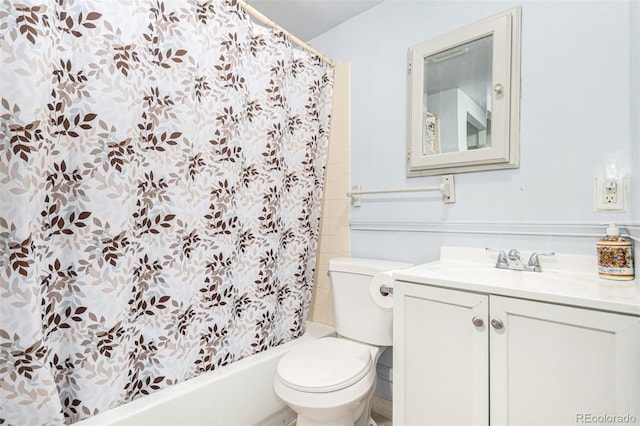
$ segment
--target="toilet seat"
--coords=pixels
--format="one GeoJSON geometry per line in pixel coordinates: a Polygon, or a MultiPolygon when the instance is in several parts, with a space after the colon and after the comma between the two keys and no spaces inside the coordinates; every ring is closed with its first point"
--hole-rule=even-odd
{"type": "Polygon", "coordinates": [[[333,392],[348,387],[361,380],[372,368],[371,352],[368,348],[360,344],[343,339],[329,337],[315,340],[290,351],[282,358],[278,365],[277,373],[281,382],[292,389],[304,392],[317,393],[333,392]]]}

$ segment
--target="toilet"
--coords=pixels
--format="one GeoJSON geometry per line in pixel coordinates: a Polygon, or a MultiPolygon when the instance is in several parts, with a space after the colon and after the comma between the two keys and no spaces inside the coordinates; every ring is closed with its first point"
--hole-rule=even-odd
{"type": "Polygon", "coordinates": [[[392,295],[381,295],[379,287],[393,285],[389,271],[413,266],[411,264],[372,259],[350,258],[334,258],[329,261],[329,274],[331,282],[337,337],[328,337],[310,341],[288,352],[279,362],[274,383],[274,391],[297,415],[296,426],[328,425],[337,426],[353,426],[376,425],[370,417],[372,400],[376,382],[376,365],[379,357],[385,348],[392,345],[392,295]]]}

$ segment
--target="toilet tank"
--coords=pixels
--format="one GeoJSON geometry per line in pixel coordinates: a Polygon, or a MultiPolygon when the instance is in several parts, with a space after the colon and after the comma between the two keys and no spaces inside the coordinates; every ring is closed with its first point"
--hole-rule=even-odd
{"type": "MultiPolygon", "coordinates": [[[[348,338],[365,343],[378,346],[392,346],[392,308],[384,307],[375,301],[371,294],[373,277],[379,273],[408,267],[413,265],[406,263],[374,259],[354,258],[335,258],[329,260],[329,271],[334,312],[334,319],[337,333],[348,338]]],[[[386,297],[394,297],[390,295],[386,297]]]]}

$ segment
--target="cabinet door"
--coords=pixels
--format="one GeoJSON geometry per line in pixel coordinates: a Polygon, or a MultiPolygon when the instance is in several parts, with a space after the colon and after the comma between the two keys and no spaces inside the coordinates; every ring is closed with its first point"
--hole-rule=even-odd
{"type": "Polygon", "coordinates": [[[590,423],[589,416],[612,416],[604,423],[635,423],[614,418],[613,416],[625,416],[640,419],[639,407],[640,401],[640,318],[617,314],[495,296],[490,296],[490,318],[502,322],[502,328],[490,327],[491,425],[562,425],[590,423]]]}
{"type": "Polygon", "coordinates": [[[394,298],[394,344],[393,423],[399,425],[457,425],[488,424],[488,296],[406,283],[397,283],[394,298]]]}

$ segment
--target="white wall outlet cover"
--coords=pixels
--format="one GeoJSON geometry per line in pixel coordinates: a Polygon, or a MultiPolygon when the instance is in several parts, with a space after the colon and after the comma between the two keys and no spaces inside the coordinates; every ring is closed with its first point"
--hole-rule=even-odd
{"type": "Polygon", "coordinates": [[[626,211],[627,205],[626,176],[604,177],[600,176],[595,178],[594,185],[594,207],[595,211],[626,211]]]}

